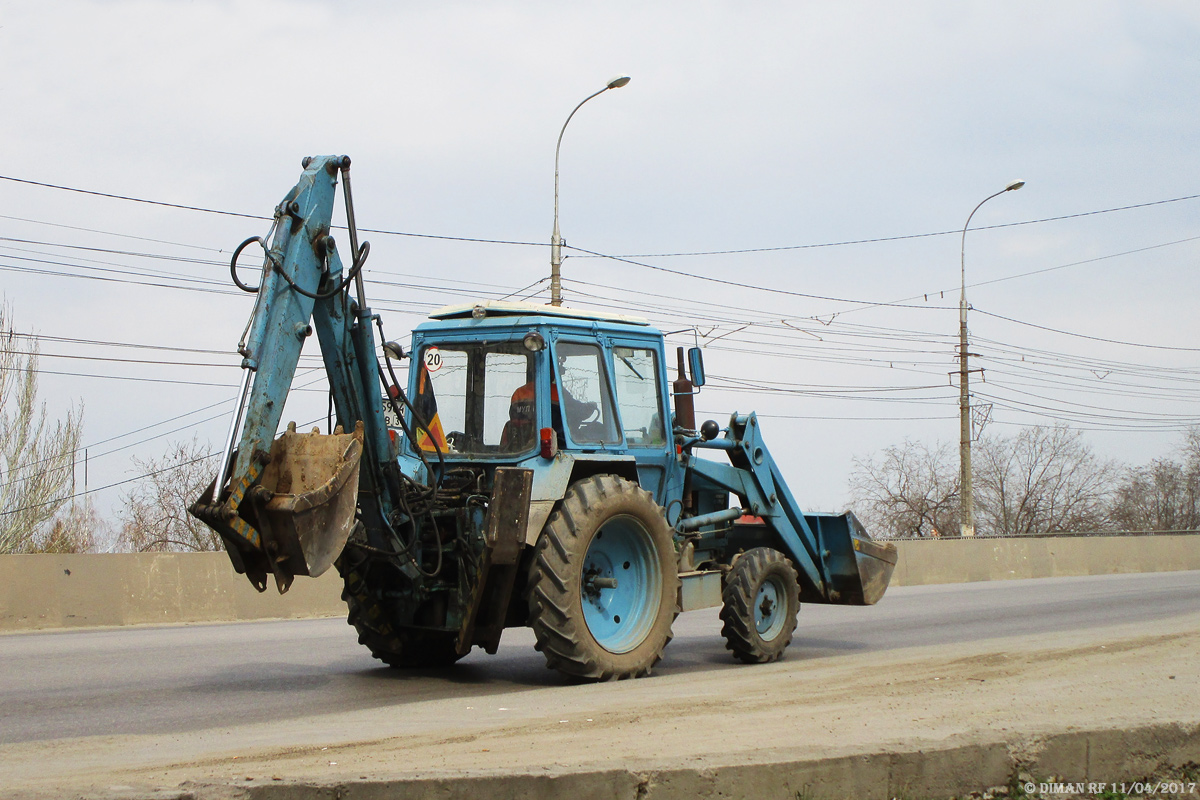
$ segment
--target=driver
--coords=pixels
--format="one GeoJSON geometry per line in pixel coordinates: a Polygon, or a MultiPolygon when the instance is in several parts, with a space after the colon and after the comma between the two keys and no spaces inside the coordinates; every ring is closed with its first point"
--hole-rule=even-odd
{"type": "MultiPolygon", "coordinates": [[[[511,396],[509,411],[509,418],[502,431],[500,445],[503,450],[514,451],[524,450],[532,445],[535,437],[534,433],[536,421],[536,382],[532,380],[516,389],[511,396]]],[[[557,392],[552,387],[552,402],[557,403],[557,392]]]]}
{"type": "MultiPolygon", "coordinates": [[[[502,431],[500,446],[503,450],[516,451],[525,449],[534,444],[536,424],[536,382],[532,380],[514,390],[511,397],[509,411],[509,418],[502,431]]],[[[557,383],[551,382],[552,426],[556,432],[560,446],[564,443],[562,414],[557,383]]],[[[578,401],[568,392],[564,392],[568,408],[576,409],[594,408],[594,404],[582,403],[578,401]]]]}

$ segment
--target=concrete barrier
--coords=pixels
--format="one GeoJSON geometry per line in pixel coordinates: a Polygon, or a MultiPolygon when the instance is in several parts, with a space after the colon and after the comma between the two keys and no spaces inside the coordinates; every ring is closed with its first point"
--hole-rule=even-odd
{"type": "MultiPolygon", "coordinates": [[[[272,586],[259,595],[244,577],[234,573],[225,553],[167,553],[159,554],[47,555],[0,555],[0,631],[342,616],[346,608],[340,599],[341,581],[334,569],[317,579],[298,578],[286,595],[280,596],[272,586]]],[[[892,586],[1139,572],[1200,570],[1200,535],[1161,535],[1153,536],[1069,537],[897,541],[899,556],[892,586]]]]}
{"type": "Polygon", "coordinates": [[[1057,536],[1039,537],[908,540],[897,542],[899,559],[892,579],[892,586],[917,585],[982,581],[1189,570],[1200,570],[1200,535],[1173,534],[1167,535],[1091,536],[1057,536]]]}
{"type": "Polygon", "coordinates": [[[244,576],[235,574],[226,554],[220,553],[169,553],[0,556],[0,631],[64,628],[313,617],[345,614],[345,606],[340,599],[341,580],[334,569],[316,579],[298,578],[287,594],[280,596],[271,582],[266,592],[258,593],[244,576]]]}

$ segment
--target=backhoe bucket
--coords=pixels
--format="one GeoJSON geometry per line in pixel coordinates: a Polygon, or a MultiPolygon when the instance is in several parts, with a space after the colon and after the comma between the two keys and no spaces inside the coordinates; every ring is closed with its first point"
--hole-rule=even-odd
{"type": "Polygon", "coordinates": [[[274,441],[270,453],[270,460],[263,473],[261,485],[275,494],[264,506],[265,520],[259,519],[263,535],[273,540],[281,561],[286,559],[289,573],[318,577],[329,568],[341,552],[354,526],[363,435],[361,426],[352,434],[321,435],[317,429],[307,434],[297,434],[293,423],[285,433],[274,441]]]}
{"type": "Polygon", "coordinates": [[[816,534],[817,530],[827,552],[826,561],[830,574],[830,588],[828,602],[836,604],[859,605],[873,605],[885,594],[898,558],[896,546],[889,542],[877,542],[870,537],[855,516],[850,511],[840,515],[822,514],[805,515],[806,521],[816,534]]]}

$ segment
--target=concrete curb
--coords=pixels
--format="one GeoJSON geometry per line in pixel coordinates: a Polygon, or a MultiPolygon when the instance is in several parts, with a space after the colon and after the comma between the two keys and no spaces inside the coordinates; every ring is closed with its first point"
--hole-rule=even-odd
{"type": "Polygon", "coordinates": [[[572,800],[673,800],[751,798],[766,800],[887,800],[891,798],[947,798],[1017,784],[1031,797],[1095,796],[1116,784],[1186,776],[1196,784],[1191,794],[1200,795],[1200,725],[1169,724],[1122,730],[1074,731],[1042,735],[1026,734],[988,743],[964,743],[936,749],[847,755],[820,759],[782,758],[765,762],[683,768],[613,768],[597,770],[499,774],[415,775],[332,783],[275,781],[240,784],[187,784],[175,790],[94,795],[125,800],[411,800],[433,798],[440,800],[537,800],[568,797],[572,800]],[[1107,784],[1092,791],[1063,791],[1063,784],[1107,784]]]}

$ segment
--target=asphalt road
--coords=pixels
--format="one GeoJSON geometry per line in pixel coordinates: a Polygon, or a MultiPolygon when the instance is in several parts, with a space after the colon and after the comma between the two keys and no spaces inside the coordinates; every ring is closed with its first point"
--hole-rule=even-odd
{"type": "MultiPolygon", "coordinates": [[[[563,686],[564,679],[546,668],[527,628],[507,631],[497,656],[474,652],[455,667],[444,672],[400,671],[379,667],[343,620],[316,620],[0,635],[0,744],[108,734],[162,734],[217,729],[253,722],[283,720],[450,697],[483,696],[563,686]]],[[[917,646],[963,643],[995,638],[1071,631],[1124,623],[1146,622],[1200,611],[1200,571],[894,588],[875,608],[805,606],[787,660],[834,659],[847,654],[917,646]]],[[[657,674],[753,669],[736,663],[725,649],[715,608],[681,616],[657,674]]]]}

